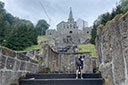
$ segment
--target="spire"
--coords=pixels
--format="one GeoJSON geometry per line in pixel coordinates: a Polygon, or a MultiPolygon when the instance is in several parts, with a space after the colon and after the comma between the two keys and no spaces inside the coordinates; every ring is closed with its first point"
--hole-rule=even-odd
{"type": "Polygon", "coordinates": [[[72,8],[70,6],[70,12],[68,20],[70,22],[74,21],[73,15],[72,12],[72,8]]]}

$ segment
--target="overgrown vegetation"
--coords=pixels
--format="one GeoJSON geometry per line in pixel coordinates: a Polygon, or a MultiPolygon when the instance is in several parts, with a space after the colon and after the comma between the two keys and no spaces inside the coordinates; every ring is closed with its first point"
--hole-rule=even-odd
{"type": "Polygon", "coordinates": [[[108,12],[101,15],[97,18],[93,24],[93,28],[91,34],[91,38],[90,42],[93,44],[95,44],[95,40],[97,32],[97,28],[100,24],[104,25],[109,21],[113,19],[117,14],[125,14],[128,10],[128,0],[120,0],[120,4],[116,6],[117,7],[113,9],[111,13],[108,12]]]}
{"type": "Polygon", "coordinates": [[[54,39],[46,36],[38,36],[38,41],[37,39],[38,44],[37,45],[33,45],[24,49],[25,50],[17,51],[20,52],[29,52],[33,50],[37,50],[41,48],[40,42],[41,43],[43,41],[51,40],[54,39]]]}
{"type": "Polygon", "coordinates": [[[12,16],[9,12],[8,14],[4,8],[4,3],[0,1],[0,45],[7,47],[13,50],[24,50],[24,49],[33,45],[37,45],[38,43],[37,44],[37,39],[38,35],[44,35],[46,30],[46,28],[47,30],[49,26],[45,20],[39,20],[35,28],[33,24],[33,23],[29,21],[24,19],[20,19],[17,17],[12,16]]]}

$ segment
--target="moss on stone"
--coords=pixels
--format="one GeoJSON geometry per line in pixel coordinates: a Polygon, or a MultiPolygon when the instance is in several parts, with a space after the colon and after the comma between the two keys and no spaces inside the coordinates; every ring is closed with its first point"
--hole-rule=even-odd
{"type": "Polygon", "coordinates": [[[122,15],[124,14],[120,14],[120,17],[124,16],[122,15]]]}
{"type": "Polygon", "coordinates": [[[111,25],[114,20],[110,20],[112,21],[108,21],[105,26],[110,26],[110,23],[111,25]]]}
{"type": "Polygon", "coordinates": [[[124,18],[128,16],[128,12],[127,12],[123,15],[124,14],[120,14],[121,18],[120,16],[120,21],[122,19],[126,19],[124,18]]]}
{"type": "Polygon", "coordinates": [[[97,27],[100,28],[104,29],[104,25],[101,24],[97,27]]]}
{"type": "Polygon", "coordinates": [[[112,21],[107,21],[110,23],[114,22],[111,20],[112,21]]]}
{"type": "Polygon", "coordinates": [[[123,14],[119,14],[115,16],[111,21],[113,22],[117,20],[119,20],[122,15],[123,14]]]}

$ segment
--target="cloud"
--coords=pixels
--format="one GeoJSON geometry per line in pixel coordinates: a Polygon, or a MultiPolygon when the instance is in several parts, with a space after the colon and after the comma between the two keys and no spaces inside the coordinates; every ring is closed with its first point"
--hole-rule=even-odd
{"type": "Polygon", "coordinates": [[[112,8],[115,7],[116,3],[120,0],[89,0],[0,0],[5,2],[5,8],[7,11],[15,16],[22,18],[24,18],[30,20],[35,24],[36,24],[39,19],[44,19],[48,21],[48,19],[41,6],[39,2],[41,1],[43,5],[47,11],[48,15],[50,16],[52,20],[51,24],[51,28],[55,28],[56,24],[57,24],[61,21],[66,21],[68,17],[69,13],[69,7],[72,7],[73,11],[74,18],[76,19],[81,18],[85,20],[89,23],[89,26],[91,26],[96,18],[101,14],[108,11],[111,11],[112,8]]]}

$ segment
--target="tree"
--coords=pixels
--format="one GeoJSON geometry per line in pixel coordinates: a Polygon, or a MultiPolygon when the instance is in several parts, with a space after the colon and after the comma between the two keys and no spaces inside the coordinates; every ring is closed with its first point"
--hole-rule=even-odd
{"type": "Polygon", "coordinates": [[[92,35],[90,42],[90,43],[95,45],[95,41],[97,32],[97,27],[94,23],[93,28],[91,32],[91,37],[92,35]]]}
{"type": "Polygon", "coordinates": [[[49,28],[49,24],[44,20],[43,19],[39,20],[37,24],[35,30],[36,28],[36,33],[39,35],[45,35],[46,30],[49,28]]]}
{"type": "Polygon", "coordinates": [[[3,17],[6,13],[6,11],[4,9],[4,3],[0,1],[0,43],[1,45],[4,39],[4,33],[5,29],[2,27],[4,26],[3,17]]]}
{"type": "Polygon", "coordinates": [[[125,14],[128,10],[128,0],[121,0],[119,5],[117,5],[115,9],[114,7],[111,13],[108,12],[101,15],[96,19],[93,25],[93,28],[91,34],[91,41],[89,41],[93,44],[95,44],[96,32],[97,32],[96,28],[101,24],[105,25],[108,21],[112,20],[117,14],[125,14]]]}
{"type": "Polygon", "coordinates": [[[16,50],[22,50],[29,46],[37,44],[37,35],[35,31],[34,26],[30,21],[24,19],[20,19],[11,15],[9,12],[8,14],[4,8],[4,2],[3,4],[0,0],[0,45],[5,46],[11,49],[16,50]]]}
{"type": "Polygon", "coordinates": [[[120,0],[121,4],[120,3],[121,9],[123,12],[123,14],[127,12],[128,10],[128,0],[120,0]]]}
{"type": "Polygon", "coordinates": [[[10,38],[9,36],[7,47],[12,49],[15,50],[21,50],[25,49],[25,48],[30,46],[34,44],[37,44],[37,36],[35,32],[34,31],[34,27],[32,23],[31,22],[22,20],[23,21],[18,22],[14,27],[14,31],[13,29],[11,33],[10,34],[10,38]]]}

